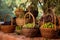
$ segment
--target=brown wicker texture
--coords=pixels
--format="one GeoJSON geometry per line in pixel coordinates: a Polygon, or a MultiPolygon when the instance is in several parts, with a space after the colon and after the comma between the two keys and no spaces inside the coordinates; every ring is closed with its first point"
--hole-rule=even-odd
{"type": "Polygon", "coordinates": [[[58,28],[60,31],[60,16],[57,16],[58,20],[59,27],[58,28]]]}
{"type": "MultiPolygon", "coordinates": [[[[23,27],[22,32],[22,34],[26,36],[27,37],[33,37],[37,35],[38,31],[38,29],[34,28],[35,26],[35,19],[33,15],[29,12],[25,14],[24,18],[26,21],[26,17],[28,14],[32,16],[33,20],[33,25],[34,23],[33,28],[29,28],[23,27]]],[[[25,22],[24,23],[25,25],[25,22]]]]}
{"type": "Polygon", "coordinates": [[[6,14],[4,18],[4,22],[6,22],[6,17],[9,16],[10,16],[11,20],[11,25],[1,25],[1,31],[6,32],[4,33],[9,33],[14,31],[15,27],[13,25],[13,18],[8,14],[6,14]]]}
{"type": "Polygon", "coordinates": [[[17,18],[16,19],[16,23],[19,27],[20,26],[24,25],[24,10],[20,8],[18,8],[15,10],[15,14],[17,18]],[[20,16],[23,16],[21,19],[20,16]]]}
{"type": "MultiPolygon", "coordinates": [[[[54,18],[52,18],[52,21],[54,19],[54,28],[43,28],[41,25],[40,30],[42,37],[50,38],[54,38],[57,37],[57,32],[58,34],[56,24],[56,16],[54,14],[54,18]]],[[[44,25],[44,21],[43,19],[43,23],[44,25]]],[[[52,17],[52,15],[50,16],[52,17]]],[[[47,15],[46,14],[46,16],[47,16],[47,15]]]]}
{"type": "Polygon", "coordinates": [[[16,17],[16,24],[19,26],[24,25],[24,18],[22,18],[18,17],[17,19],[16,17]]]}

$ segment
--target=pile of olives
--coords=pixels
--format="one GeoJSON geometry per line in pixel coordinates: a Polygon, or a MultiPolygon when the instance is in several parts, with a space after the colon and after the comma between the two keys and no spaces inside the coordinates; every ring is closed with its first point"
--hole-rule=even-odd
{"type": "Polygon", "coordinates": [[[33,23],[30,23],[26,24],[22,27],[29,28],[33,28],[34,23],[33,25],[33,23]]]}
{"type": "Polygon", "coordinates": [[[44,28],[54,28],[54,24],[50,22],[46,23],[41,26],[44,28]]]}
{"type": "Polygon", "coordinates": [[[16,30],[21,30],[23,28],[20,26],[16,26],[16,30]]]}

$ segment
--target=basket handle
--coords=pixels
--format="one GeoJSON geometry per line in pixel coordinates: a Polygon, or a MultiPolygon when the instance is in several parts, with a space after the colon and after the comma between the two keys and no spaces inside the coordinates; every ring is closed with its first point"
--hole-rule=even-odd
{"type": "Polygon", "coordinates": [[[10,16],[11,22],[11,27],[13,24],[13,17],[12,19],[11,15],[7,14],[4,16],[4,22],[6,22],[6,17],[9,16],[10,16]]]}
{"type": "MultiPolygon", "coordinates": [[[[33,19],[33,25],[34,23],[33,27],[35,27],[35,19],[31,12],[30,11],[26,13],[24,17],[24,19],[25,20],[26,17],[29,13],[29,17],[31,15],[33,19]]],[[[24,21],[24,25],[25,25],[25,21],[24,21]]]]}
{"type": "MultiPolygon", "coordinates": [[[[53,15],[49,14],[47,14],[42,17],[45,17],[49,15],[52,19],[51,21],[53,22],[53,15]]],[[[43,23],[44,25],[45,21],[43,18],[43,23]]]]}
{"type": "MultiPolygon", "coordinates": [[[[56,17],[54,13],[52,14],[54,15],[48,14],[47,14],[42,17],[48,16],[46,15],[50,15],[52,19],[52,23],[53,21],[55,26],[54,27],[55,31],[57,29],[56,25],[56,17]],[[55,20],[55,21],[54,21],[54,20],[55,20]]],[[[43,25],[44,23],[44,18],[43,20],[43,25]]]]}

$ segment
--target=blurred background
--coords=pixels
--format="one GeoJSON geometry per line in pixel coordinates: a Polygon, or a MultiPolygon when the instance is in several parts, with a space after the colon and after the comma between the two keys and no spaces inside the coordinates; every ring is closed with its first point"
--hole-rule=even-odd
{"type": "MultiPolygon", "coordinates": [[[[2,19],[0,21],[5,21],[3,19],[5,14],[9,14],[13,17],[15,17],[14,12],[14,10],[18,7],[20,7],[24,9],[25,11],[26,9],[30,4],[32,1],[34,3],[34,1],[35,1],[35,5],[36,4],[37,4],[39,5],[36,5],[40,8],[38,8],[39,11],[42,11],[40,10],[39,9],[41,9],[41,7],[39,7],[41,5],[38,4],[38,2],[38,0],[36,0],[37,1],[34,0],[0,0],[0,16],[2,16],[2,19]]],[[[11,18],[7,17],[7,21],[10,21],[10,19],[11,18]]],[[[41,14],[40,13],[40,15],[41,15],[41,14]]]]}

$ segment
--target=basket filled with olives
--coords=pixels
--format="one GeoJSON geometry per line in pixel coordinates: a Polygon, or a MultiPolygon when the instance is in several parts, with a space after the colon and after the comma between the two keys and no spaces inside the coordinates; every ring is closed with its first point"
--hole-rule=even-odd
{"type": "MultiPolygon", "coordinates": [[[[56,21],[56,16],[54,16],[54,18],[52,20],[54,19],[54,23],[50,22],[46,22],[46,24],[43,19],[43,23],[41,27],[40,26],[40,30],[42,37],[49,38],[53,38],[57,37],[58,31],[57,32],[56,21]]],[[[46,20],[47,20],[47,19],[46,18],[46,20]]]]}
{"type": "Polygon", "coordinates": [[[31,14],[33,13],[27,12],[24,17],[25,22],[24,23],[22,30],[22,34],[26,36],[27,37],[33,37],[37,35],[38,31],[37,27],[36,29],[35,26],[35,19],[33,15],[31,14]],[[32,21],[28,22],[27,22],[26,18],[28,18],[29,21],[29,17],[32,21]],[[27,17],[25,16],[30,15],[27,17]],[[32,19],[33,19],[34,20],[32,20],[32,19]]]}

